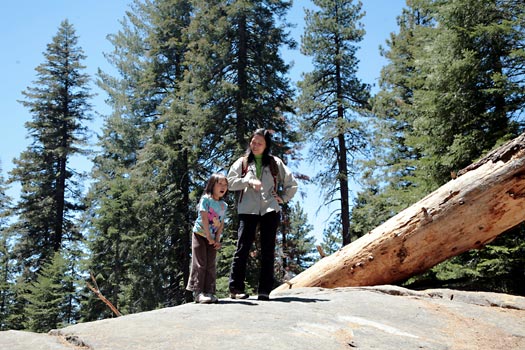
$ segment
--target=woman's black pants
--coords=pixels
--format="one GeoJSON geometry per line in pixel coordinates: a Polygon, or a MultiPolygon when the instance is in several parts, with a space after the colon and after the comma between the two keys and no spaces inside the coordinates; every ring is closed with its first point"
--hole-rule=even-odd
{"type": "Polygon", "coordinates": [[[280,221],[280,213],[273,211],[263,215],[239,214],[239,223],[237,248],[233,258],[229,282],[229,289],[244,292],[245,286],[246,269],[250,250],[255,238],[257,225],[260,225],[260,239],[261,253],[260,260],[261,266],[259,278],[258,294],[269,294],[273,288],[274,280],[274,263],[276,239],[276,234],[280,221]]]}

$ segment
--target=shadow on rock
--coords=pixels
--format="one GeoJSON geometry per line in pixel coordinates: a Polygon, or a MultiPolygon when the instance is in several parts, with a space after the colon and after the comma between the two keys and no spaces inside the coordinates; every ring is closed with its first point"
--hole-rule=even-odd
{"type": "Polygon", "coordinates": [[[263,304],[268,303],[276,302],[289,303],[293,302],[308,303],[325,302],[330,300],[328,299],[304,298],[293,296],[287,296],[285,297],[274,297],[267,301],[263,301],[255,299],[220,299],[218,304],[238,304],[250,306],[254,306],[263,304]]]}
{"type": "Polygon", "coordinates": [[[311,303],[322,302],[326,302],[330,300],[328,299],[321,299],[311,298],[291,297],[276,297],[270,299],[269,302],[283,302],[287,303],[294,302],[311,303]]]}
{"type": "Polygon", "coordinates": [[[219,304],[239,304],[249,306],[254,306],[258,305],[258,303],[247,299],[220,299],[218,303],[219,304]]]}

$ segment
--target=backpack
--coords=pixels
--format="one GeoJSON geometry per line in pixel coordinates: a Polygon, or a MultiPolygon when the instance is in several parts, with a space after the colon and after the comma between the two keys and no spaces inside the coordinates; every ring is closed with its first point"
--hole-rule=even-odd
{"type": "MultiPolygon", "coordinates": [[[[270,165],[269,163],[271,173],[273,177],[274,183],[274,187],[277,191],[277,189],[279,170],[277,163],[274,156],[270,155],[270,165]]],[[[242,160],[242,166],[241,177],[245,176],[248,170],[248,157],[243,155],[242,160]]],[[[243,195],[244,191],[240,191],[238,202],[241,202],[242,200],[243,195]]]]}

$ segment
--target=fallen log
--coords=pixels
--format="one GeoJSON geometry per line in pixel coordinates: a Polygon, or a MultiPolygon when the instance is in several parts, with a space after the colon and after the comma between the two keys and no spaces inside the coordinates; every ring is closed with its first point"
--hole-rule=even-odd
{"type": "Polygon", "coordinates": [[[402,280],[423,272],[443,261],[472,249],[479,249],[507,230],[525,221],[525,133],[517,138],[496,149],[479,161],[458,172],[455,178],[418,202],[401,212],[373,230],[335,253],[322,259],[312,266],[277,288],[273,292],[302,287],[322,287],[327,288],[389,284],[402,280]]]}

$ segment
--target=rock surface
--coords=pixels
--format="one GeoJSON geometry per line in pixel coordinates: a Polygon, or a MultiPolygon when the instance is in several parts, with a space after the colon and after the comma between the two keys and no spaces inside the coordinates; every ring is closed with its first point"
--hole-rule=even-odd
{"type": "Polygon", "coordinates": [[[333,289],[303,288],[272,294],[270,301],[259,301],[252,297],[245,300],[221,299],[218,304],[202,305],[193,303],[120,317],[70,326],[44,334],[16,331],[0,332],[0,349],[19,350],[45,350],[88,349],[98,350],[173,349],[181,350],[188,349],[224,350],[241,349],[259,350],[276,349],[437,349],[525,349],[525,298],[505,294],[459,291],[444,289],[414,291],[395,286],[386,286],[337,288],[333,289]]]}

